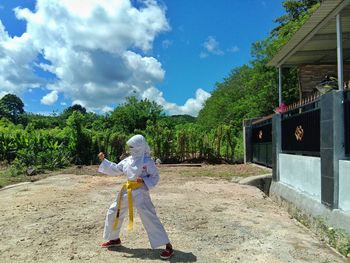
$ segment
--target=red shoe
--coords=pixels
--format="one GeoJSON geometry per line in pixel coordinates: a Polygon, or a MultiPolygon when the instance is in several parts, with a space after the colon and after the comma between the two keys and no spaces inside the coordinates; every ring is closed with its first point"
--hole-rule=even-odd
{"type": "Polygon", "coordinates": [[[101,245],[102,248],[114,247],[118,247],[121,246],[121,241],[119,238],[115,240],[110,240],[102,244],[101,245]]]}
{"type": "Polygon", "coordinates": [[[168,259],[174,255],[174,252],[172,248],[167,247],[164,251],[161,252],[160,257],[162,259],[168,259]]]}

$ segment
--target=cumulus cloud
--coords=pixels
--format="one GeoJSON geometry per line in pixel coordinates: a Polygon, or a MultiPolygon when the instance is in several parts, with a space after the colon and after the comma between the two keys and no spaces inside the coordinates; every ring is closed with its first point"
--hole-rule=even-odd
{"type": "Polygon", "coordinates": [[[35,75],[30,65],[36,59],[37,53],[34,49],[32,42],[28,33],[24,33],[21,37],[14,36],[12,39],[6,31],[1,21],[0,22],[0,94],[5,94],[9,93],[20,94],[27,89],[39,87],[43,81],[35,75]]]}
{"type": "Polygon", "coordinates": [[[210,97],[210,93],[207,92],[200,88],[196,90],[195,98],[191,98],[186,101],[184,105],[180,106],[174,103],[167,102],[164,98],[162,92],[157,89],[153,87],[151,87],[144,92],[143,97],[155,102],[161,105],[163,105],[164,108],[170,115],[185,114],[191,115],[196,117],[203,106],[204,102],[210,97]]]}
{"type": "Polygon", "coordinates": [[[205,50],[200,53],[200,57],[202,58],[206,58],[209,54],[218,55],[224,55],[224,53],[219,47],[219,42],[213,36],[209,36],[205,42],[202,45],[205,50]]]}
{"type": "Polygon", "coordinates": [[[46,86],[50,89],[63,93],[73,101],[78,101],[89,109],[101,109],[112,103],[116,104],[122,102],[125,97],[132,95],[134,90],[140,94],[148,87],[164,79],[164,71],[158,61],[152,57],[142,56],[130,50],[136,48],[146,52],[151,48],[156,35],[169,29],[164,10],[154,1],[145,1],[143,6],[138,9],[132,6],[129,0],[113,1],[109,0],[101,1],[92,0],[84,1],[58,0],[49,1],[38,0],[35,13],[27,9],[16,8],[15,12],[18,19],[24,19],[27,23],[27,33],[30,37],[35,49],[40,52],[47,63],[43,62],[39,64],[40,68],[55,75],[58,80],[46,86]]]}
{"type": "MultiPolygon", "coordinates": [[[[196,115],[204,98],[210,96],[204,90],[196,91],[196,98],[190,99],[182,106],[167,102],[160,91],[155,88],[157,83],[162,82],[166,73],[160,62],[155,58],[147,55],[152,48],[154,40],[160,33],[170,30],[164,7],[158,4],[157,0],[149,0],[139,1],[137,7],[132,5],[132,0],[86,0],[82,1],[74,0],[37,0],[35,12],[25,8],[17,7],[14,11],[17,18],[26,22],[26,32],[20,37],[10,37],[0,20],[0,95],[8,93],[20,94],[26,90],[41,87],[49,91],[41,100],[41,104],[52,105],[57,102],[59,93],[70,99],[73,104],[79,104],[93,111],[107,112],[111,110],[111,105],[116,105],[124,101],[126,96],[135,96],[139,98],[146,98],[151,91],[157,94],[157,102],[172,114],[179,114],[183,112],[196,115]],[[34,73],[41,70],[50,73],[55,77],[49,81],[39,77],[34,73]]],[[[206,48],[214,53],[219,51],[216,44],[209,41],[206,48]]],[[[173,43],[169,40],[165,40],[162,47],[167,47],[173,43]]]]}
{"type": "Polygon", "coordinates": [[[52,105],[57,101],[58,97],[58,92],[54,90],[54,91],[51,92],[46,95],[41,99],[41,103],[47,105],[52,105]]]}

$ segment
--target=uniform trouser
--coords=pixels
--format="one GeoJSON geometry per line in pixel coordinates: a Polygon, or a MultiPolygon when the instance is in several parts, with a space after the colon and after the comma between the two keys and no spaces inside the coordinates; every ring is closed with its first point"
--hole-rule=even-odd
{"type": "MultiPolygon", "coordinates": [[[[147,233],[151,247],[153,249],[166,244],[170,242],[162,224],[157,216],[154,206],[152,202],[148,191],[144,189],[140,188],[132,191],[133,199],[133,205],[137,210],[143,225],[147,233]]],[[[122,204],[117,228],[113,231],[113,223],[114,225],[117,209],[117,201],[114,201],[109,208],[106,216],[104,229],[103,238],[107,240],[114,240],[119,238],[120,234],[121,227],[123,223],[124,219],[128,214],[128,205],[127,196],[126,192],[123,193],[122,204]]]]}

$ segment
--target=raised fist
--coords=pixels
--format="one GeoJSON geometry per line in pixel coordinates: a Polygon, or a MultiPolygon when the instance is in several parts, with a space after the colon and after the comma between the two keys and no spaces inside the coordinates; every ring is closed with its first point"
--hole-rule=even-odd
{"type": "Polygon", "coordinates": [[[99,161],[103,161],[105,157],[104,153],[102,152],[101,152],[98,154],[98,158],[101,160],[99,161]]]}

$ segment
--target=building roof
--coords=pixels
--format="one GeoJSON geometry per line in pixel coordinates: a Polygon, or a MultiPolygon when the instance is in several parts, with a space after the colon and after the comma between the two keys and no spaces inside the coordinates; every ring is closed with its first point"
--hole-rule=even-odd
{"type": "Polygon", "coordinates": [[[343,42],[343,51],[344,63],[350,63],[350,0],[324,0],[321,5],[311,16],[308,20],[283,47],[279,51],[268,64],[270,66],[292,66],[306,64],[335,64],[337,61],[337,50],[336,27],[336,15],[340,13],[342,22],[343,42]]]}

